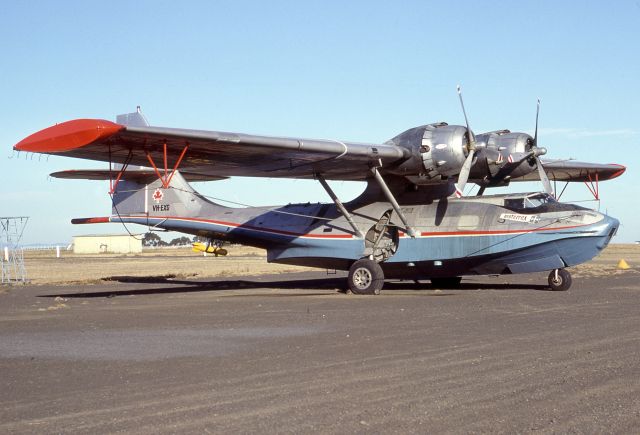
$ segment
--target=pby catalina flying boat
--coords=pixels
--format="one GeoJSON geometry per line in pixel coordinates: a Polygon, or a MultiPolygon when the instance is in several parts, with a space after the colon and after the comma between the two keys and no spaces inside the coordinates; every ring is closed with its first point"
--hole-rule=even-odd
{"type": "Polygon", "coordinates": [[[212,243],[237,242],[266,249],[269,262],[273,262],[349,271],[347,284],[354,294],[379,294],[385,278],[430,279],[434,287],[458,286],[463,275],[523,273],[549,271],[549,286],[555,290],[567,290],[572,280],[566,268],[589,260],[605,248],[618,229],[618,220],[592,210],[556,201],[550,181],[586,182],[596,197],[598,181],[613,179],[626,171],[621,165],[584,163],[568,160],[540,160],[546,149],[538,147],[537,120],[535,136],[503,130],[474,135],[466,119],[466,126],[435,123],[412,128],[381,144],[266,136],[150,126],[139,111],[117,117],[116,123],[98,119],[78,119],[52,126],[29,136],[14,146],[15,150],[109,162],[109,170],[75,170],[53,173],[58,178],[111,180],[112,216],[72,219],[77,224],[108,222],[134,223],[208,238],[212,243]],[[229,208],[212,201],[195,191],[188,182],[218,180],[233,176],[314,179],[323,186],[333,203],[321,204],[294,204],[272,207],[229,208]],[[486,188],[527,180],[542,180],[544,192],[482,196],[486,188]],[[368,183],[362,195],[343,204],[329,185],[327,180],[359,180],[368,183]],[[463,196],[467,182],[480,185],[477,196],[463,196]]]}

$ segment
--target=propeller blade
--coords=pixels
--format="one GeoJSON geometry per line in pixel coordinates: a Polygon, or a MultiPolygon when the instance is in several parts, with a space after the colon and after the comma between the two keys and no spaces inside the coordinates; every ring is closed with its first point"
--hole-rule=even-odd
{"type": "Polygon", "coordinates": [[[458,177],[458,183],[456,183],[456,190],[455,195],[459,198],[463,196],[465,186],[469,176],[470,170],[472,165],[475,152],[475,148],[469,152],[469,153],[461,169],[460,173],[458,177]]]}
{"type": "Polygon", "coordinates": [[[475,142],[475,137],[470,127],[464,104],[460,85],[457,85],[457,91],[465,119],[468,143],[467,147],[468,149],[468,155],[464,162],[458,177],[458,183],[456,183],[456,190],[455,195],[459,198],[463,196],[465,186],[468,179],[474,156],[476,151],[475,142]]]}
{"type": "Polygon", "coordinates": [[[535,126],[535,130],[533,142],[533,147],[537,147],[538,129],[538,123],[540,104],[540,100],[538,97],[537,102],[536,121],[535,126]]]}
{"type": "Polygon", "coordinates": [[[537,155],[535,158],[537,167],[538,169],[539,176],[543,184],[546,193],[552,196],[555,196],[549,179],[543,166],[541,161],[537,155]]]}
{"type": "Polygon", "coordinates": [[[540,100],[538,97],[537,102],[536,119],[534,137],[533,141],[533,145],[531,151],[535,157],[536,165],[539,173],[539,177],[543,184],[545,192],[550,195],[554,197],[554,193],[549,179],[543,166],[539,156],[546,154],[546,148],[537,148],[538,138],[538,127],[540,104],[540,100]]]}
{"type": "Polygon", "coordinates": [[[460,85],[457,85],[457,90],[459,97],[459,98],[465,119],[470,149],[471,149],[472,145],[475,145],[475,138],[470,128],[464,104],[461,92],[461,88],[460,85]]]}

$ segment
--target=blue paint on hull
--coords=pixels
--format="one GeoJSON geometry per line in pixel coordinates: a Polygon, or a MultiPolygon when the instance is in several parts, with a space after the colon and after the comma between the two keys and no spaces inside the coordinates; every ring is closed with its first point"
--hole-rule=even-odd
{"type": "MultiPolygon", "coordinates": [[[[549,231],[536,231],[507,234],[426,236],[415,238],[404,237],[400,239],[397,253],[381,265],[387,278],[421,278],[485,274],[523,273],[544,271],[576,265],[592,259],[606,247],[620,223],[615,219],[605,216],[603,220],[595,224],[549,231]]],[[[147,225],[157,225],[162,228],[196,234],[201,231],[215,232],[226,238],[242,242],[246,240],[257,246],[263,245],[268,248],[268,261],[274,262],[332,269],[347,270],[354,261],[361,258],[364,246],[364,240],[352,238],[304,237],[252,227],[232,226],[204,219],[174,219],[135,217],[123,217],[116,220],[147,225]]]]}
{"type": "Polygon", "coordinates": [[[430,260],[409,263],[388,262],[381,264],[387,278],[418,278],[445,277],[469,275],[510,274],[540,272],[572,266],[588,261],[597,256],[606,245],[611,238],[607,235],[602,236],[584,236],[560,239],[549,243],[540,244],[516,250],[477,256],[439,260],[440,264],[430,260]]]}

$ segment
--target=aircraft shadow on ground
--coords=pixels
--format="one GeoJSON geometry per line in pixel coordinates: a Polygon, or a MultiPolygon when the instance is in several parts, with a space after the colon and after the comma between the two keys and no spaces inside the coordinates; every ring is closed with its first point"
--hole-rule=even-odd
{"type": "MultiPolygon", "coordinates": [[[[106,298],[126,296],[182,293],[264,289],[283,290],[308,290],[310,292],[273,294],[263,294],[259,296],[283,296],[281,297],[327,295],[327,293],[312,292],[311,290],[333,290],[337,293],[346,293],[346,278],[301,279],[266,281],[237,280],[203,281],[176,280],[163,277],[127,277],[113,277],[109,280],[125,283],[156,284],[168,285],[164,287],[156,287],[118,290],[119,289],[88,292],[59,293],[39,295],[39,297],[50,298],[60,297],[71,298],[106,298]]],[[[549,287],[544,285],[526,284],[476,283],[463,281],[456,289],[440,289],[444,290],[469,291],[488,290],[516,290],[551,291],[549,287]]],[[[431,292],[439,289],[433,286],[427,281],[416,282],[412,281],[387,281],[382,293],[391,293],[399,291],[413,291],[434,296],[450,296],[456,293],[431,292]]],[[[237,296],[247,295],[241,293],[237,296]]]]}

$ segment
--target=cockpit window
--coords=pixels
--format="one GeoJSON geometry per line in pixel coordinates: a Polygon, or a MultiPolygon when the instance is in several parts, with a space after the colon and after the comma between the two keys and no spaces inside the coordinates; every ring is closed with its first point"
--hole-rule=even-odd
{"type": "Polygon", "coordinates": [[[532,214],[563,211],[587,210],[582,207],[572,204],[558,202],[555,198],[548,194],[544,193],[534,193],[532,194],[525,194],[517,196],[510,196],[504,199],[504,208],[508,209],[514,212],[522,214],[532,214]]]}
{"type": "Polygon", "coordinates": [[[520,209],[524,208],[524,199],[522,198],[508,198],[504,200],[504,205],[506,208],[513,209],[520,209]]]}
{"type": "Polygon", "coordinates": [[[527,196],[512,198],[505,198],[504,203],[505,207],[513,210],[524,209],[536,208],[551,203],[556,203],[556,200],[552,196],[545,193],[535,193],[527,196]]]}

